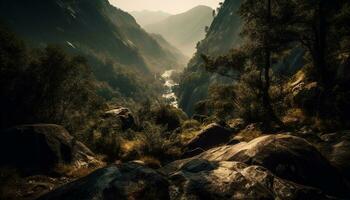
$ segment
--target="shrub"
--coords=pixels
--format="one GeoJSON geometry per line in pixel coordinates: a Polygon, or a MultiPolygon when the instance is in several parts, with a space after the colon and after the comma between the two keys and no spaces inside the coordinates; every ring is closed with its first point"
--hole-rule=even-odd
{"type": "Polygon", "coordinates": [[[148,122],[145,125],[143,132],[136,135],[136,140],[140,141],[138,148],[139,155],[142,157],[145,156],[150,156],[157,159],[161,161],[166,161],[175,159],[181,155],[181,151],[178,145],[179,143],[179,139],[177,135],[170,135],[166,134],[166,128],[148,122]]]}
{"type": "Polygon", "coordinates": [[[182,130],[195,129],[196,129],[200,128],[201,124],[201,123],[196,120],[190,119],[192,120],[187,120],[182,123],[182,130]]]}

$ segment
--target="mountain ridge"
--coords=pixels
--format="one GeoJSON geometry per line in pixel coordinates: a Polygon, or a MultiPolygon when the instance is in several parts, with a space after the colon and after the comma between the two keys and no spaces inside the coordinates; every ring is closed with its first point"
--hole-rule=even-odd
{"type": "Polygon", "coordinates": [[[187,11],[179,14],[170,16],[164,20],[157,23],[148,25],[144,27],[147,32],[161,34],[164,38],[183,52],[188,56],[190,56],[194,53],[197,42],[201,40],[205,37],[205,27],[210,25],[213,19],[213,9],[207,6],[197,6],[187,11]]]}

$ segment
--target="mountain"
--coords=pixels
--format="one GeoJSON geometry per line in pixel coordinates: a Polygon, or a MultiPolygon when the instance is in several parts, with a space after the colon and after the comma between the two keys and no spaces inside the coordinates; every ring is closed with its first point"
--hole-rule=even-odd
{"type": "Polygon", "coordinates": [[[106,0],[34,0],[30,1],[22,0],[2,0],[0,3],[0,18],[12,28],[17,33],[29,41],[35,46],[53,43],[62,45],[73,51],[82,52],[85,54],[110,59],[122,65],[136,69],[143,72],[152,71],[163,71],[170,67],[180,67],[183,63],[177,63],[173,55],[169,59],[168,52],[164,51],[154,38],[147,33],[138,25],[133,17],[127,13],[119,9],[114,7],[106,0]]]}
{"type": "Polygon", "coordinates": [[[193,115],[195,104],[200,101],[205,99],[207,96],[209,86],[214,83],[225,81],[225,77],[218,77],[218,75],[207,73],[201,66],[203,62],[199,55],[204,54],[212,56],[213,57],[226,54],[232,48],[239,46],[240,42],[240,34],[242,22],[237,12],[240,5],[241,0],[226,0],[219,10],[220,10],[212,23],[204,40],[200,41],[197,47],[197,51],[182,74],[182,78],[178,89],[179,105],[184,111],[190,115],[193,115]]]}
{"type": "Polygon", "coordinates": [[[195,51],[196,44],[205,37],[205,27],[210,25],[213,19],[213,9],[209,7],[205,6],[198,6],[186,12],[168,17],[164,20],[157,23],[148,25],[144,27],[147,32],[161,34],[165,39],[178,48],[188,56],[192,56],[195,51]]]}
{"type": "Polygon", "coordinates": [[[166,40],[165,41],[164,37],[158,34],[151,34],[151,35],[158,43],[161,47],[167,54],[169,59],[173,58],[175,63],[175,61],[179,63],[183,66],[186,66],[189,59],[190,58],[182,54],[182,52],[171,44],[166,40]]]}
{"type": "Polygon", "coordinates": [[[142,11],[135,11],[129,12],[136,20],[142,27],[162,21],[171,16],[171,14],[165,12],[159,11],[154,11],[144,10],[142,11]]]}
{"type": "Polygon", "coordinates": [[[182,68],[185,66],[184,56],[178,51],[171,48],[163,43],[158,43],[157,39],[143,30],[133,17],[129,14],[113,6],[106,0],[0,0],[0,22],[20,36],[30,47],[39,48],[45,47],[50,44],[56,44],[62,47],[70,53],[82,55],[87,58],[97,80],[101,82],[102,89],[98,92],[106,98],[110,99],[116,96],[119,98],[129,97],[135,99],[145,98],[151,96],[159,95],[160,85],[154,78],[153,74],[162,72],[169,69],[182,68]]]}
{"type": "MultiPolygon", "coordinates": [[[[208,89],[212,84],[232,83],[231,79],[215,74],[211,74],[205,71],[203,67],[202,68],[203,62],[200,55],[204,54],[212,57],[216,57],[227,54],[231,49],[239,47],[242,40],[240,36],[242,21],[237,11],[239,10],[242,0],[226,0],[218,10],[220,10],[212,23],[204,40],[200,41],[197,47],[197,51],[184,71],[178,88],[177,94],[179,98],[179,105],[187,114],[192,115],[194,112],[195,107],[197,103],[205,99],[208,95],[208,89]]],[[[273,67],[274,72],[278,73],[284,76],[291,76],[303,66],[304,51],[299,48],[295,48],[283,61],[276,64],[273,67]]]]}

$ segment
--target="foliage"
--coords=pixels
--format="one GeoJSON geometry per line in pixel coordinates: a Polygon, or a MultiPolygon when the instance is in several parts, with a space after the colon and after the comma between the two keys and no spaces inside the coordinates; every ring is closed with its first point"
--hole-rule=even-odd
{"type": "Polygon", "coordinates": [[[71,56],[64,52],[61,48],[54,46],[49,46],[43,50],[39,49],[35,50],[25,50],[23,43],[10,33],[1,30],[0,58],[1,96],[0,101],[1,111],[1,127],[6,127],[18,124],[31,123],[48,123],[63,124],[67,128],[71,130],[76,130],[83,124],[82,119],[88,119],[100,105],[99,99],[96,94],[95,83],[90,68],[84,58],[79,56],[71,56]]]}
{"type": "Polygon", "coordinates": [[[145,102],[141,109],[138,111],[138,115],[139,121],[143,122],[144,121],[150,121],[158,125],[162,126],[167,127],[167,130],[171,131],[176,129],[177,128],[181,127],[181,123],[188,118],[186,114],[182,111],[172,106],[163,104],[157,104],[152,106],[150,102],[145,102]]]}

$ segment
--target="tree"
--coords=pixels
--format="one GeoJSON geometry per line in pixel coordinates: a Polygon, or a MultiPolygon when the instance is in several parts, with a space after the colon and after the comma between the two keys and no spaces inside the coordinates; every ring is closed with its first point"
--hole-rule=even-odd
{"type": "MultiPolygon", "coordinates": [[[[221,57],[213,60],[205,56],[202,57],[206,61],[207,71],[218,73],[226,77],[230,71],[234,69],[240,71],[245,68],[256,68],[259,72],[259,86],[258,88],[261,92],[261,99],[266,115],[266,120],[276,122],[280,127],[284,126],[280,119],[276,115],[271,102],[270,92],[271,82],[271,68],[281,54],[288,49],[292,48],[292,44],[294,37],[292,29],[289,22],[294,11],[292,2],[286,0],[247,0],[242,2],[239,12],[243,20],[242,34],[244,41],[240,48],[232,51],[229,58],[221,57]]],[[[234,73],[236,77],[237,79],[237,73],[234,73]]]]}
{"type": "Polygon", "coordinates": [[[2,29],[0,32],[0,73],[1,89],[0,108],[1,112],[0,116],[2,128],[20,124],[41,123],[51,123],[60,124],[71,130],[78,126],[82,125],[83,121],[93,115],[99,105],[99,99],[96,94],[95,81],[89,66],[84,58],[80,56],[71,56],[64,52],[61,48],[54,46],[49,46],[45,49],[31,50],[26,50],[25,45],[11,33],[2,29]],[[76,121],[81,123],[75,123],[76,121]]]}

